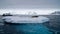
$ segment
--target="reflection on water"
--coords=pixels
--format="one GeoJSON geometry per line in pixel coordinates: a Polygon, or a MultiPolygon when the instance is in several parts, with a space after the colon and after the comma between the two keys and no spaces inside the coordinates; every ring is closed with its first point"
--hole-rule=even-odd
{"type": "Polygon", "coordinates": [[[12,24],[14,25],[9,25],[9,29],[11,26],[11,30],[13,27],[13,31],[15,29],[18,33],[23,34],[52,34],[52,33],[48,31],[48,30],[43,24],[39,24],[38,22],[38,24],[36,23],[30,24],[32,23],[27,23],[23,24],[17,25],[12,24]]]}

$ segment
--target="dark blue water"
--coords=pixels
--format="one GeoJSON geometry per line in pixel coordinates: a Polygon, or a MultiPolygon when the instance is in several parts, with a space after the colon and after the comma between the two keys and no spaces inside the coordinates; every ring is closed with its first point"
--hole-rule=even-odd
{"type": "Polygon", "coordinates": [[[19,32],[23,34],[51,34],[53,33],[49,32],[47,27],[41,24],[33,24],[35,23],[31,24],[27,24],[26,22],[26,24],[14,25],[12,25],[16,28],[17,32],[19,32]]]}

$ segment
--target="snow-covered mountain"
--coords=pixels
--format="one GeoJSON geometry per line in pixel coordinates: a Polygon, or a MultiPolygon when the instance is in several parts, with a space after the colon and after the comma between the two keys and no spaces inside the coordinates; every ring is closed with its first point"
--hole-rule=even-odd
{"type": "Polygon", "coordinates": [[[9,13],[15,15],[13,14],[17,14],[28,15],[48,15],[52,13],[53,12],[55,12],[55,8],[54,10],[42,9],[0,9],[0,13],[1,15],[5,13],[9,13]]]}
{"type": "Polygon", "coordinates": [[[56,11],[51,14],[53,15],[60,15],[60,11],[56,11]]]}

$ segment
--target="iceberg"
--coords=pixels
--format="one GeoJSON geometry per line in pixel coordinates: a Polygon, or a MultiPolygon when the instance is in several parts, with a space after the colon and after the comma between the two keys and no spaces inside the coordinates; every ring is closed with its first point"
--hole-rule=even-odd
{"type": "Polygon", "coordinates": [[[2,18],[5,22],[10,23],[43,23],[49,21],[49,18],[41,16],[36,17],[30,16],[6,16],[2,18]]]}

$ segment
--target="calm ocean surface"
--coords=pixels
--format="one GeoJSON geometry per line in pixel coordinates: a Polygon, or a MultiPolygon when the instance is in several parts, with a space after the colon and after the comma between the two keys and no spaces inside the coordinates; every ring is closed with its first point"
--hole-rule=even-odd
{"type": "Polygon", "coordinates": [[[42,24],[37,23],[39,24],[35,23],[30,24],[32,23],[24,23],[26,24],[14,25],[10,25],[13,26],[16,30],[18,32],[24,34],[52,34],[49,30],[48,32],[48,28],[42,24]]]}

